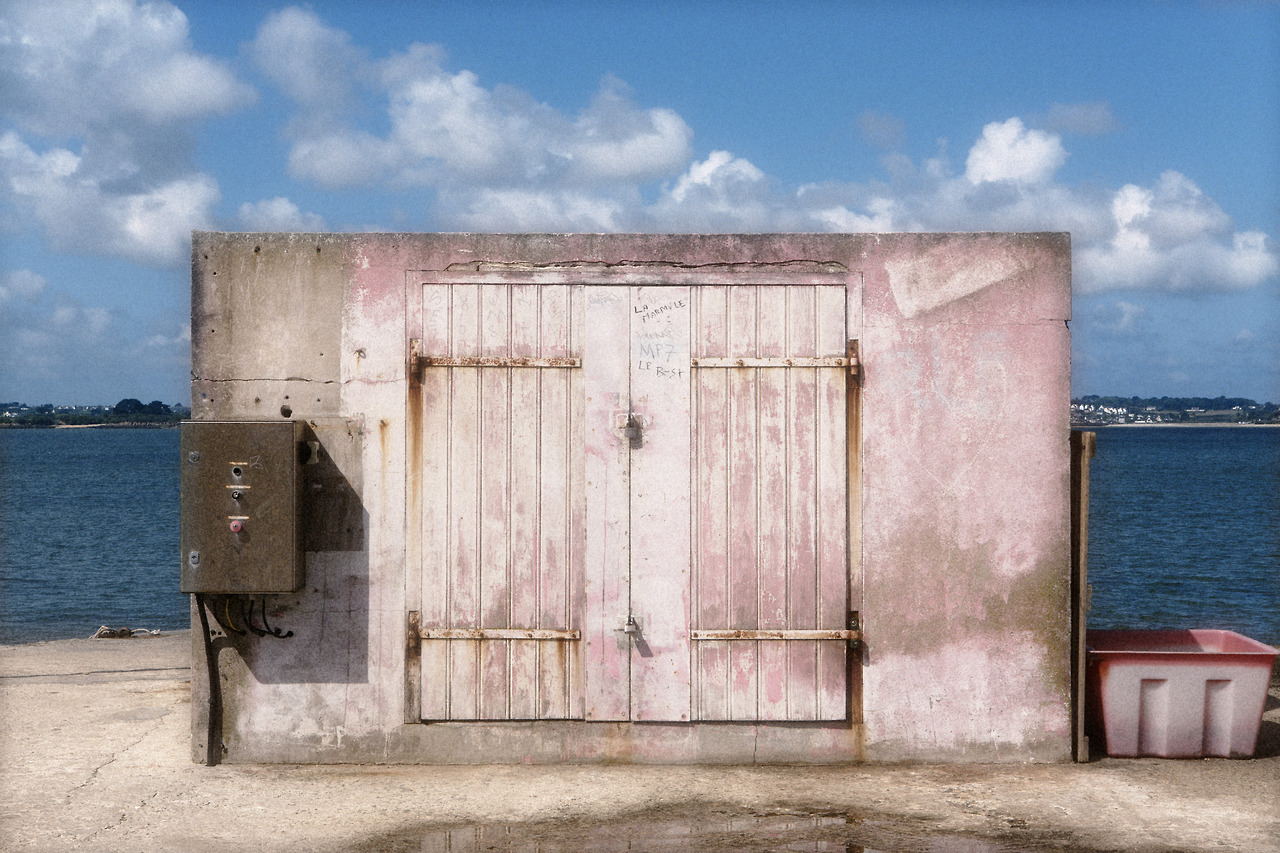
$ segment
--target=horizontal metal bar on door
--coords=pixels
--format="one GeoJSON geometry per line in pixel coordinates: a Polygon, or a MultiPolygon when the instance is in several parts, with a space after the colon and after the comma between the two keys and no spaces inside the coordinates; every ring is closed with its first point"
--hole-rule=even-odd
{"type": "Polygon", "coordinates": [[[448,628],[450,629],[420,629],[419,635],[422,639],[451,640],[541,640],[545,641],[564,640],[580,640],[581,632],[577,630],[523,629],[448,628]]]}
{"type": "Polygon", "coordinates": [[[690,359],[690,366],[704,368],[772,368],[801,367],[847,367],[850,359],[843,357],[696,357],[690,359]]]}
{"type": "Polygon", "coordinates": [[[581,359],[574,357],[544,357],[458,356],[419,356],[420,367],[488,367],[511,368],[581,368],[581,359]]]}
{"type": "Polygon", "coordinates": [[[716,629],[691,630],[691,639],[697,641],[732,641],[765,640],[801,641],[834,640],[859,640],[860,634],[859,630],[842,629],[716,629]]]}

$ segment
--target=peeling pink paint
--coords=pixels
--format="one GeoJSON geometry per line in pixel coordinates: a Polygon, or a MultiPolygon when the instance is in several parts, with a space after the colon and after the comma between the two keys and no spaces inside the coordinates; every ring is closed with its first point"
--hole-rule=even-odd
{"type": "Polygon", "coordinates": [[[193,244],[193,388],[198,418],[297,417],[320,423],[362,422],[355,490],[368,526],[360,550],[308,554],[308,587],[278,603],[299,641],[223,654],[232,761],[640,761],[1065,760],[1068,756],[1068,448],[1070,240],[1058,234],[730,235],[196,235],[193,244]],[[581,629],[583,640],[421,640],[422,649],[406,649],[408,612],[477,628],[581,629]],[[842,629],[856,611],[865,643],[859,656],[832,640],[691,640],[691,629],[842,629]],[[858,341],[862,378],[847,381],[845,367],[771,365],[768,359],[844,357],[848,340],[858,341]],[[433,295],[470,293],[483,294],[471,325],[460,302],[442,312],[433,295]],[[539,294],[576,292],[566,323],[539,294]],[[417,357],[445,354],[463,360],[431,367],[417,357]],[[763,359],[745,368],[697,358],[763,359]],[[562,718],[499,726],[478,719],[562,718]],[[553,627],[549,595],[554,589],[563,619],[553,627]],[[635,616],[647,653],[623,625],[635,616]],[[532,378],[575,370],[573,379],[532,378]],[[419,718],[460,720],[420,726],[419,718]]]}

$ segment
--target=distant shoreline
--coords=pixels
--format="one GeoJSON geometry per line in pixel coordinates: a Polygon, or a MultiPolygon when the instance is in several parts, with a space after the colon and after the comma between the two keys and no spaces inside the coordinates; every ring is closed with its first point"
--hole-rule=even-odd
{"type": "Polygon", "coordinates": [[[0,423],[0,430],[36,430],[59,429],[85,429],[89,428],[106,429],[173,429],[179,427],[179,420],[163,422],[106,422],[82,424],[38,424],[16,423],[0,423]]]}
{"type": "Polygon", "coordinates": [[[1210,422],[1208,423],[1119,423],[1097,424],[1073,424],[1072,429],[1082,430],[1108,428],[1273,428],[1280,427],[1280,423],[1248,423],[1210,422]]]}

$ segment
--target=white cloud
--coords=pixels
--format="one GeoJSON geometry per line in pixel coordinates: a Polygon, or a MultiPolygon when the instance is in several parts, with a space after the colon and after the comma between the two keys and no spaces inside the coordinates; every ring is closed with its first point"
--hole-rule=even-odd
{"type": "Polygon", "coordinates": [[[42,0],[38,2],[6,2],[0,32],[0,102],[7,116],[29,131],[44,135],[84,135],[98,129],[121,129],[121,118],[156,126],[227,112],[255,96],[252,89],[237,81],[225,64],[192,51],[186,16],[168,2],[137,3],[130,0],[42,0]]]}
{"type": "Polygon", "coordinates": [[[386,142],[367,133],[352,131],[333,131],[304,138],[293,144],[288,155],[288,169],[291,176],[301,180],[308,180],[327,188],[361,187],[381,183],[389,178],[391,171],[389,152],[386,142]]]}
{"type": "Polygon", "coordinates": [[[219,199],[219,191],[213,179],[203,174],[170,182],[146,192],[112,199],[106,208],[111,220],[118,221],[125,240],[116,240],[117,245],[123,245],[131,256],[144,262],[165,263],[176,257],[183,258],[188,250],[191,229],[209,227],[209,211],[219,199]]]}
{"type": "Polygon", "coordinates": [[[146,339],[144,346],[151,349],[160,348],[189,347],[191,342],[191,327],[188,322],[179,326],[174,335],[167,335],[159,333],[146,339]]]}
{"type": "Polygon", "coordinates": [[[107,334],[112,324],[111,312],[99,306],[86,306],[62,293],[51,293],[30,301],[18,311],[7,311],[4,303],[0,303],[0,361],[14,377],[58,379],[60,371],[76,371],[76,360],[83,360],[85,351],[96,351],[105,346],[114,347],[118,336],[107,334]]]}
{"type": "Polygon", "coordinates": [[[1232,232],[1230,218],[1190,180],[1179,173],[1167,170],[1150,189],[1129,183],[1115,193],[1110,204],[1112,224],[1108,238],[1079,246],[1076,253],[1076,279],[1081,293],[1128,288],[1178,291],[1247,289],[1280,274],[1280,262],[1268,236],[1258,231],[1232,232]]]}
{"type": "Polygon", "coordinates": [[[689,230],[710,232],[788,230],[806,230],[800,225],[801,213],[796,208],[795,197],[778,194],[768,176],[751,162],[726,151],[713,151],[706,159],[692,163],[646,212],[652,221],[648,230],[689,230]]]}
{"type": "Polygon", "coordinates": [[[975,184],[966,175],[956,175],[942,144],[937,155],[916,166],[906,155],[896,154],[889,159],[889,181],[812,184],[801,187],[795,199],[811,227],[887,231],[962,231],[977,230],[1018,231],[1037,230],[1070,231],[1077,242],[1101,239],[1110,234],[1111,217],[1106,207],[1111,197],[1092,188],[1076,189],[1056,182],[986,181],[975,184]]]}
{"type": "Polygon", "coordinates": [[[325,25],[312,13],[297,7],[290,7],[271,14],[264,21],[249,49],[256,63],[282,91],[312,114],[318,112],[327,117],[355,104],[355,84],[364,59],[360,51],[352,46],[348,34],[325,25]]]}
{"type": "Polygon", "coordinates": [[[825,230],[914,231],[985,230],[1010,231],[1045,230],[1071,232],[1074,249],[1074,285],[1084,294],[1123,289],[1162,291],[1228,291],[1249,289],[1280,275],[1280,257],[1270,236],[1258,230],[1234,231],[1230,217],[1192,181],[1178,172],[1166,171],[1150,187],[1130,183],[1113,192],[1095,185],[1071,186],[1053,179],[1047,167],[1062,160],[1066,154],[1029,158],[999,167],[1007,175],[1024,172],[1037,180],[970,180],[975,169],[988,178],[997,173],[989,157],[1001,147],[992,141],[1005,140],[1012,151],[1030,134],[1016,118],[988,125],[969,153],[965,175],[954,174],[943,151],[918,167],[903,155],[894,155],[889,183],[807,185],[799,190],[794,203],[807,227],[825,230]],[[1022,168],[1033,163],[1043,164],[1041,169],[1022,168]]]}
{"type": "Polygon", "coordinates": [[[122,397],[163,394],[167,398],[182,399],[183,377],[189,366],[190,324],[175,324],[171,318],[142,319],[106,306],[85,302],[31,270],[19,270],[0,276],[0,397],[47,403],[50,389],[58,388],[59,402],[112,403],[122,397]]]}
{"type": "Polygon", "coordinates": [[[137,192],[122,192],[104,187],[104,181],[85,171],[83,159],[72,152],[56,148],[38,154],[11,131],[0,136],[0,192],[9,202],[40,224],[53,247],[63,250],[120,255],[143,264],[168,265],[188,258],[190,230],[209,226],[219,193],[216,183],[208,175],[192,174],[153,184],[137,192]]]}
{"type": "Polygon", "coordinates": [[[110,326],[112,319],[110,312],[104,308],[95,306],[87,307],[69,304],[64,304],[57,307],[50,317],[51,324],[58,334],[78,334],[87,339],[99,339],[105,330],[110,326]]]}
{"type": "Polygon", "coordinates": [[[467,230],[490,230],[504,232],[537,232],[561,230],[601,233],[636,229],[634,218],[635,204],[596,193],[522,189],[482,189],[469,193],[447,194],[441,198],[443,213],[452,224],[467,230]]]}
{"type": "Polygon", "coordinates": [[[190,229],[208,226],[220,194],[215,180],[193,168],[193,130],[197,122],[231,111],[255,98],[253,89],[237,81],[225,64],[193,51],[185,15],[170,3],[121,0],[53,0],[39,3],[7,3],[0,24],[0,103],[12,127],[0,136],[0,206],[9,222],[38,226],[53,247],[60,250],[119,255],[144,264],[178,264],[187,258],[190,229]]]}
{"type": "MultiPolygon", "coordinates": [[[[971,180],[969,171],[956,175],[943,150],[918,166],[897,154],[891,182],[812,184],[787,192],[753,163],[726,151],[713,151],[664,183],[655,199],[643,202],[640,183],[624,190],[530,182],[517,188],[473,188],[458,183],[440,194],[438,214],[446,224],[471,230],[702,231],[855,231],[1046,230],[1071,232],[1075,251],[1075,284],[1082,294],[1121,289],[1162,290],[1230,290],[1250,288],[1280,273],[1280,260],[1268,236],[1258,231],[1232,232],[1230,219],[1185,176],[1170,171],[1149,187],[1127,185],[1113,192],[1095,186],[1075,187],[1053,180],[1047,169],[1066,155],[1051,152],[1052,156],[1026,159],[1005,173],[1024,172],[1038,180],[971,180]]],[[[1141,312],[1132,302],[1107,324],[1116,332],[1133,330],[1141,312]]],[[[1012,148],[1029,135],[1016,119],[987,126],[1013,130],[1012,148]]],[[[972,148],[989,156],[1002,133],[986,133],[972,148]]]]}
{"type": "Polygon", "coordinates": [[[868,214],[855,213],[843,205],[820,209],[814,212],[814,217],[820,225],[821,230],[839,232],[884,232],[893,230],[894,214],[894,201],[886,198],[876,198],[867,204],[868,214]]]}
{"type": "Polygon", "coordinates": [[[1113,316],[1102,320],[1099,324],[1105,331],[1116,334],[1133,333],[1136,329],[1137,322],[1147,315],[1148,311],[1146,306],[1123,300],[1117,300],[1113,305],[1113,316]]]}
{"type": "Polygon", "coordinates": [[[726,201],[732,195],[741,195],[744,191],[750,193],[766,179],[764,173],[748,161],[735,157],[728,151],[713,151],[706,160],[692,164],[685,174],[681,175],[671,192],[671,198],[677,203],[684,203],[691,193],[710,195],[726,201]]]}
{"type": "Polygon", "coordinates": [[[1148,195],[1150,202],[1143,225],[1156,245],[1173,246],[1184,243],[1205,234],[1218,234],[1226,232],[1230,227],[1230,218],[1190,180],[1176,171],[1164,171],[1148,195]]]}
{"type": "Polygon", "coordinates": [[[390,116],[393,127],[389,142],[390,158],[398,175],[412,183],[433,183],[448,172],[459,178],[490,184],[510,180],[532,180],[566,154],[550,146],[561,118],[547,110],[543,122],[536,104],[503,102],[491,92],[480,86],[477,77],[469,71],[451,74],[432,69],[420,77],[398,80],[392,89],[390,116]],[[431,168],[419,170],[424,163],[431,168]]]}
{"type": "Polygon", "coordinates": [[[637,110],[628,98],[625,88],[620,81],[607,79],[589,109],[574,120],[572,131],[568,134],[566,151],[575,172],[586,182],[643,182],[666,177],[683,166],[690,156],[689,141],[693,133],[678,114],[668,109],[637,110]]]}
{"type": "Polygon", "coordinates": [[[621,82],[607,77],[589,107],[571,116],[539,102],[526,93],[507,86],[486,87],[472,71],[450,72],[444,68],[445,54],[439,47],[413,43],[406,51],[378,61],[368,60],[349,48],[345,34],[324,25],[312,11],[292,8],[270,17],[260,30],[252,51],[261,67],[299,107],[291,126],[290,174],[328,188],[364,186],[463,188],[518,194],[543,189],[554,198],[571,189],[576,195],[591,187],[607,195],[619,186],[663,179],[682,169],[689,161],[692,131],[674,110],[638,108],[621,82]],[[361,81],[374,97],[386,103],[387,132],[376,135],[353,125],[357,110],[348,84],[318,85],[338,67],[345,79],[361,81]]]}
{"type": "Polygon", "coordinates": [[[971,149],[966,165],[966,177],[974,184],[999,181],[1041,182],[1048,180],[1066,160],[1067,153],[1056,135],[1026,128],[1021,120],[1015,117],[1002,122],[991,122],[984,127],[982,137],[971,149]]]}
{"type": "MultiPolygon", "coordinates": [[[[825,182],[786,189],[751,161],[720,149],[695,157],[691,127],[673,109],[640,106],[621,81],[606,77],[588,105],[576,112],[559,110],[514,87],[486,83],[471,71],[449,69],[443,48],[418,43],[387,57],[373,58],[307,8],[290,7],[266,17],[247,53],[297,108],[285,127],[290,175],[326,188],[370,188],[423,193],[432,226],[472,230],[833,231],[1051,230],[1072,232],[1077,287],[1084,293],[1121,289],[1228,290],[1249,288],[1280,274],[1280,259],[1268,234],[1235,229],[1226,213],[1183,174],[1168,171],[1149,186],[1071,186],[1056,177],[1069,155],[1058,133],[1099,134],[1115,129],[1116,120],[1106,103],[1052,104],[1037,130],[1017,116],[987,123],[956,168],[942,139],[935,155],[916,162],[900,150],[906,127],[895,116],[867,111],[856,122],[864,137],[885,149],[883,177],[860,183],[825,182]]],[[[183,262],[189,229],[211,227],[220,193],[214,180],[191,166],[194,122],[235,108],[254,96],[223,64],[192,50],[185,17],[169,3],[67,2],[42,17],[22,4],[0,24],[0,99],[16,128],[0,134],[0,219],[33,223],[60,249],[120,255],[146,264],[183,262]]],[[[238,204],[238,224],[251,229],[320,230],[325,221],[282,196],[238,204]]]]}
{"type": "Polygon", "coordinates": [[[29,270],[24,269],[9,272],[0,282],[0,306],[12,299],[21,299],[29,302],[38,298],[47,285],[46,279],[42,276],[29,270]]]}
{"type": "Polygon", "coordinates": [[[304,213],[288,198],[276,197],[252,203],[246,202],[239,207],[238,216],[240,223],[247,229],[253,231],[326,231],[323,217],[315,213],[304,213]]]}
{"type": "MultiPolygon", "coordinates": [[[[562,112],[511,86],[485,84],[474,72],[448,70],[444,49],[419,43],[386,58],[372,59],[353,47],[347,34],[326,25],[309,9],[289,8],[266,19],[250,52],[296,105],[298,114],[289,122],[289,171],[294,177],[330,188],[430,189],[432,227],[505,231],[1069,231],[1073,236],[1076,288],[1085,293],[1117,289],[1222,290],[1248,288],[1277,275],[1280,262],[1268,236],[1258,231],[1233,232],[1229,217],[1188,178],[1168,171],[1151,186],[1071,186],[1056,177],[1069,155],[1058,132],[1095,135],[1113,131],[1118,124],[1107,103],[1051,104],[1039,130],[1017,116],[986,124],[957,172],[941,139],[936,154],[918,163],[896,149],[905,138],[905,125],[895,116],[867,111],[856,122],[866,139],[884,148],[885,179],[858,183],[826,182],[787,190],[749,160],[719,149],[696,159],[691,148],[692,129],[671,109],[639,107],[622,82],[606,77],[591,103],[577,114],[562,112]]],[[[240,220],[275,227],[312,227],[283,201],[242,206],[240,220]]]]}

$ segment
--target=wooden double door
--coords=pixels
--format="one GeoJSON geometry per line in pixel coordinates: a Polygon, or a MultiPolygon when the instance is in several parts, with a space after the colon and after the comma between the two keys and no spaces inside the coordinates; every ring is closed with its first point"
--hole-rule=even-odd
{"type": "Polygon", "coordinates": [[[419,394],[412,396],[409,481],[417,531],[413,570],[419,572],[420,716],[425,720],[773,721],[845,719],[848,714],[850,587],[848,534],[850,371],[846,349],[846,292],[843,285],[470,283],[465,280],[423,284],[421,338],[413,344],[419,394]]]}

